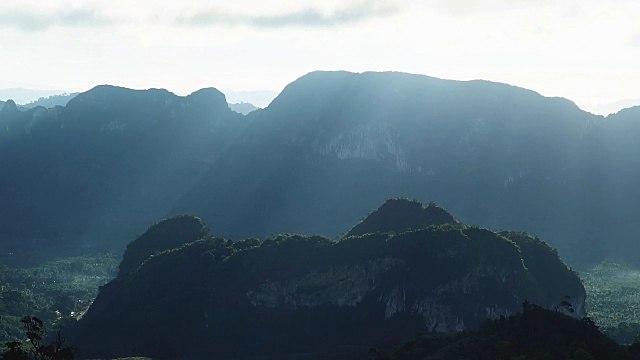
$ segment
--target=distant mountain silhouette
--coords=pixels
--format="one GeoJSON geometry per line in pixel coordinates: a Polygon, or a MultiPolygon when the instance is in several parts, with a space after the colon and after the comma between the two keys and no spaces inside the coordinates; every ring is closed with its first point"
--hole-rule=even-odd
{"type": "Polygon", "coordinates": [[[80,93],[70,93],[72,94],[65,93],[62,94],[58,94],[45,97],[41,97],[37,100],[27,103],[20,105],[21,108],[26,109],[34,108],[40,106],[47,108],[52,108],[56,106],[64,106],[72,99],[80,93]]]}
{"type": "Polygon", "coordinates": [[[38,245],[102,246],[121,252],[126,240],[160,217],[182,213],[197,213],[219,234],[232,239],[266,236],[282,231],[339,237],[371,209],[391,197],[400,196],[439,203],[455,212],[461,221],[497,229],[510,228],[537,234],[548,240],[571,264],[582,264],[609,256],[621,256],[634,261],[639,251],[634,222],[640,215],[640,183],[639,108],[628,109],[605,118],[585,112],[566,99],[548,98],[529,90],[489,81],[453,81],[402,73],[311,72],[292,83],[267,107],[243,116],[230,110],[223,94],[214,89],[205,89],[183,98],[160,89],[137,91],[110,86],[99,86],[74,98],[64,107],[0,112],[0,223],[5,253],[38,245]]]}
{"type": "Polygon", "coordinates": [[[240,102],[242,103],[229,104],[230,109],[236,112],[241,114],[246,115],[253,111],[257,110],[259,108],[252,104],[244,102],[240,102]]]}
{"type": "Polygon", "coordinates": [[[322,358],[323,353],[350,350],[365,356],[370,347],[399,345],[420,333],[453,333],[476,328],[488,318],[495,319],[518,312],[524,299],[551,309],[569,294],[574,317],[584,315],[585,291],[576,273],[570,270],[546,244],[520,233],[517,237],[531,239],[530,247],[520,248],[510,238],[488,230],[459,223],[445,210],[432,203],[424,208],[420,203],[394,198],[361,222],[360,226],[380,221],[394,229],[396,233],[374,232],[333,241],[321,236],[279,235],[264,240],[248,239],[234,243],[208,234],[201,220],[193,216],[182,216],[157,223],[128,245],[117,279],[102,287],[96,300],[74,329],[68,331],[69,341],[79,346],[87,357],[118,357],[140,355],[152,357],[250,359],[281,359],[304,355],[308,358],[322,358]],[[419,209],[426,217],[414,224],[404,222],[402,215],[419,209]],[[528,269],[549,266],[550,278],[528,269]]]}
{"type": "Polygon", "coordinates": [[[69,93],[68,91],[60,90],[41,90],[37,89],[15,88],[5,88],[0,90],[0,99],[4,100],[11,99],[15,101],[19,105],[24,104],[35,101],[40,98],[44,98],[58,95],[62,94],[69,93]]]}
{"type": "Polygon", "coordinates": [[[1,110],[4,116],[15,116],[18,111],[18,109],[16,103],[12,100],[10,99],[5,102],[2,103],[2,106],[1,110]]]}
{"type": "Polygon", "coordinates": [[[240,91],[223,90],[228,102],[232,104],[243,103],[250,103],[260,108],[267,107],[272,100],[278,95],[278,92],[270,90],[240,91]]]}

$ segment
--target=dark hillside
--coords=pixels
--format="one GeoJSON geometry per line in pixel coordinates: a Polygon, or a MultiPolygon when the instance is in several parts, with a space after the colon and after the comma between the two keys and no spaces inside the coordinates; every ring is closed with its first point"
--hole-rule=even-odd
{"type": "MultiPolygon", "coordinates": [[[[248,239],[234,243],[208,234],[196,217],[180,217],[159,222],[129,245],[119,276],[101,289],[99,295],[84,317],[70,331],[69,340],[83,349],[88,357],[119,357],[135,355],[158,357],[247,359],[325,358],[329,352],[340,358],[350,351],[363,357],[369,348],[398,346],[419,333],[455,333],[480,326],[484,320],[514,314],[526,298],[535,303],[557,305],[568,295],[573,299],[576,316],[583,316],[584,289],[577,275],[568,269],[552,250],[541,247],[531,255],[503,236],[485,229],[458,224],[426,225],[410,229],[392,222],[403,218],[390,211],[378,212],[371,215],[396,229],[396,233],[370,233],[334,241],[324,237],[283,234],[263,240],[248,239]],[[528,270],[527,264],[538,260],[551,264],[556,277],[547,278],[528,270]],[[126,265],[129,252],[144,248],[152,248],[137,253],[152,254],[137,266],[126,265]]],[[[424,210],[437,205],[426,206],[404,200],[406,206],[424,210]]]]}
{"type": "Polygon", "coordinates": [[[374,350],[370,352],[371,359],[380,360],[401,360],[472,359],[483,360],[506,359],[592,359],[607,360],[640,359],[640,354],[637,343],[628,348],[618,344],[598,331],[597,327],[588,318],[576,319],[524,302],[522,312],[516,315],[487,322],[478,330],[447,338],[439,337],[417,337],[399,349],[389,354],[379,353],[374,350]]]}
{"type": "Polygon", "coordinates": [[[425,207],[417,201],[398,198],[394,198],[388,200],[374,212],[370,214],[358,224],[351,229],[344,237],[357,236],[369,233],[402,232],[413,229],[421,229],[431,225],[458,224],[458,221],[448,212],[434,203],[430,203],[425,207]]]}

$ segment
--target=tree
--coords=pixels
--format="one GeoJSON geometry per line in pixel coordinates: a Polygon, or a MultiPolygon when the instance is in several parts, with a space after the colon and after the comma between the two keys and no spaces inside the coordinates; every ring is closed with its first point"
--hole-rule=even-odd
{"type": "Polygon", "coordinates": [[[64,345],[64,339],[62,339],[60,331],[57,332],[55,340],[48,345],[43,345],[47,332],[43,321],[36,317],[26,316],[20,320],[23,325],[27,339],[31,345],[31,349],[26,350],[21,342],[9,342],[5,345],[10,349],[3,354],[0,360],[74,360],[77,352],[77,347],[64,345]]]}
{"type": "Polygon", "coordinates": [[[564,300],[560,302],[560,304],[554,306],[555,312],[559,312],[560,309],[564,309],[566,311],[570,313],[574,313],[576,311],[575,310],[571,302],[571,300],[570,296],[566,295],[564,300]]]}

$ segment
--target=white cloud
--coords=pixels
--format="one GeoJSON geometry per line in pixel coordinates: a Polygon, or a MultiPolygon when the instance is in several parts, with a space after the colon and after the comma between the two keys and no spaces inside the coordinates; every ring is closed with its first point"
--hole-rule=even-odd
{"type": "Polygon", "coordinates": [[[53,26],[66,27],[99,27],[114,24],[116,20],[101,15],[97,9],[91,8],[66,8],[56,9],[52,11],[45,11],[37,9],[12,9],[4,8],[0,10],[0,27],[10,27],[29,32],[38,31],[44,31],[53,26]]]}
{"type": "Polygon", "coordinates": [[[640,32],[638,32],[631,36],[629,41],[628,44],[632,47],[636,48],[640,48],[640,32]]]}
{"type": "Polygon", "coordinates": [[[176,18],[176,23],[181,25],[194,26],[227,25],[234,26],[238,25],[259,28],[313,27],[332,27],[362,22],[371,18],[386,17],[396,14],[397,9],[389,5],[373,2],[364,2],[357,4],[353,4],[347,7],[330,11],[324,11],[316,7],[308,7],[297,10],[268,14],[236,13],[214,8],[199,10],[190,16],[180,16],[176,18]]]}
{"type": "Polygon", "coordinates": [[[0,30],[3,34],[0,74],[0,87],[15,86],[85,90],[101,82],[138,88],[163,87],[182,94],[207,86],[237,90],[280,89],[306,72],[317,70],[395,70],[456,79],[488,79],[530,88],[546,95],[567,97],[581,105],[611,102],[625,98],[640,98],[640,69],[637,64],[640,35],[636,17],[640,10],[640,2],[620,0],[610,7],[593,0],[569,0],[560,2],[548,0],[427,0],[419,2],[408,0],[296,0],[250,1],[192,0],[186,3],[167,0],[138,0],[133,7],[131,0],[5,0],[0,10],[0,30]]]}

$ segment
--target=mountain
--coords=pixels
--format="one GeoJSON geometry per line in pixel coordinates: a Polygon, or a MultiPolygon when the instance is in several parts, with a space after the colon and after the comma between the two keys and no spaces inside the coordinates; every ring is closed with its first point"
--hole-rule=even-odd
{"type": "Polygon", "coordinates": [[[613,221],[611,212],[599,203],[602,198],[593,196],[605,185],[592,175],[607,171],[601,146],[606,135],[605,119],[585,112],[568,100],[544,97],[532,91],[487,81],[460,82],[400,73],[313,72],[293,82],[265,109],[252,114],[252,122],[229,152],[234,155],[219,161],[175,210],[199,213],[221,233],[234,238],[263,235],[286,229],[295,232],[337,235],[369,208],[389,197],[402,196],[433,200],[456,211],[463,220],[496,228],[516,228],[541,234],[566,253],[589,257],[582,249],[574,250],[578,243],[591,243],[595,253],[602,253],[597,240],[601,235],[594,220],[613,221]],[[206,208],[211,202],[229,204],[223,219],[206,208]],[[576,234],[576,229],[585,229],[584,233],[576,234]],[[244,219],[254,219],[248,225],[244,219]]]}
{"type": "Polygon", "coordinates": [[[256,110],[259,108],[250,103],[242,102],[241,103],[229,104],[230,109],[236,112],[241,114],[246,115],[251,112],[256,110]]]}
{"type": "Polygon", "coordinates": [[[15,116],[18,110],[18,108],[16,104],[13,100],[7,100],[6,102],[2,102],[2,106],[1,110],[3,115],[10,116],[15,116]]]}
{"type": "Polygon", "coordinates": [[[159,89],[140,91],[110,86],[99,86],[73,98],[65,107],[44,108],[38,107],[20,112],[11,101],[6,102],[0,113],[0,145],[1,192],[0,219],[2,250],[0,262],[20,263],[26,261],[37,261],[38,255],[93,249],[109,250],[123,247],[127,237],[144,229],[145,224],[166,215],[178,200],[225,151],[247,125],[246,119],[229,109],[223,94],[214,89],[203,89],[183,98],[159,89]]]}
{"type": "Polygon", "coordinates": [[[58,94],[45,97],[41,97],[34,101],[20,105],[24,109],[28,109],[40,106],[47,108],[52,108],[56,106],[64,106],[72,99],[80,93],[61,93],[63,94],[58,94]]]}
{"type": "Polygon", "coordinates": [[[40,90],[36,89],[14,88],[8,88],[4,89],[0,89],[0,99],[5,100],[10,99],[14,100],[18,104],[25,104],[30,102],[35,101],[40,98],[58,95],[68,93],[67,91],[61,90],[40,90]]]}
{"type": "Polygon", "coordinates": [[[432,225],[456,224],[460,223],[448,212],[434,203],[430,203],[425,207],[417,201],[407,201],[403,198],[394,198],[388,200],[376,210],[347,232],[345,236],[358,236],[371,233],[400,232],[410,229],[420,229],[432,225]]]}
{"type": "Polygon", "coordinates": [[[598,114],[613,114],[627,108],[638,106],[640,105],[640,99],[625,99],[609,103],[599,104],[594,107],[594,111],[598,114]]]}
{"type": "Polygon", "coordinates": [[[494,319],[516,313],[525,299],[555,309],[568,294],[575,317],[584,315],[585,291],[576,273],[570,270],[546,244],[522,233],[516,237],[530,242],[530,247],[521,247],[504,235],[484,229],[459,223],[445,210],[433,204],[426,206],[406,199],[394,199],[387,202],[355,228],[380,220],[396,230],[392,233],[384,229],[335,241],[319,235],[311,236],[283,234],[263,240],[250,239],[234,242],[207,234],[204,222],[193,216],[182,216],[164,220],[152,226],[126,248],[118,277],[103,287],[88,311],[69,333],[69,341],[78,345],[87,357],[118,357],[136,355],[155,357],[248,359],[325,358],[327,352],[352,351],[364,356],[369,348],[397,346],[420,333],[454,333],[479,327],[487,318],[494,319]],[[550,264],[555,276],[545,277],[533,270],[550,264]],[[395,223],[404,214],[418,220],[415,224],[395,223]]]}
{"type": "Polygon", "coordinates": [[[229,103],[235,104],[240,103],[249,103],[261,108],[267,107],[270,103],[278,94],[278,92],[270,90],[239,91],[229,90],[223,90],[223,91],[229,103]]]}

